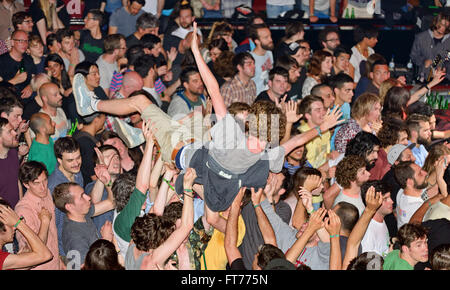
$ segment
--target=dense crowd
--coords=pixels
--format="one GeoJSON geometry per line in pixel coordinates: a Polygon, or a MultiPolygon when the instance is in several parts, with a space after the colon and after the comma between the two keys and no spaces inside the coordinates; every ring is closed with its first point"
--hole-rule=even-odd
{"type": "MultiPolygon", "coordinates": [[[[449,81],[448,61],[436,65],[436,60],[450,49],[450,16],[441,12],[413,38],[410,55],[419,85],[411,86],[404,75],[394,76],[385,57],[375,52],[379,33],[373,25],[355,25],[353,43],[342,43],[339,28],[327,25],[314,39],[306,40],[302,19],[286,22],[284,36],[275,43],[265,17],[257,13],[247,14],[246,38],[238,44],[233,37],[236,29],[226,20],[252,1],[201,0],[197,1],[102,0],[82,1],[84,28],[73,29],[63,0],[35,0],[27,7],[15,0],[1,0],[0,9],[0,269],[167,270],[310,270],[450,270],[450,198],[447,191],[450,180],[450,118],[444,101],[431,102],[430,90],[449,81]],[[195,18],[219,18],[208,31],[199,29],[195,18]],[[320,49],[312,51],[311,41],[320,43],[320,49]]],[[[300,7],[311,23],[327,17],[333,24],[340,21],[336,1],[266,1],[267,15],[271,19],[300,7]]],[[[351,0],[345,11],[359,9],[351,0]]],[[[376,0],[373,14],[382,14],[376,0]]]]}

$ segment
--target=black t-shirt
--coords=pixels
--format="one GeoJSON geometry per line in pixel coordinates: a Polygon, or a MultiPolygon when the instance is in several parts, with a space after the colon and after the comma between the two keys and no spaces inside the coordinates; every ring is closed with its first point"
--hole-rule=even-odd
{"type": "Polygon", "coordinates": [[[230,268],[232,269],[230,270],[247,270],[245,266],[242,258],[237,258],[239,259],[235,259],[232,263],[230,268]]]}
{"type": "Polygon", "coordinates": [[[273,102],[270,98],[267,92],[267,89],[266,91],[262,91],[257,97],[254,102],[263,101],[269,101],[273,103],[273,102]]]}
{"type": "Polygon", "coordinates": [[[130,35],[126,38],[126,42],[127,48],[133,47],[131,46],[136,45],[140,44],[140,40],[134,35],[134,33],[130,35]]]}
{"type": "Polygon", "coordinates": [[[95,164],[93,160],[93,157],[95,153],[94,149],[97,141],[94,137],[87,133],[82,131],[77,131],[73,136],[75,140],[79,143],[80,147],[80,151],[82,159],[81,171],[83,176],[83,178],[85,185],[92,181],[91,176],[96,175],[94,170],[95,164]]]}
{"type": "MultiPolygon", "coordinates": [[[[32,32],[32,34],[40,35],[37,26],[37,22],[43,18],[46,24],[46,19],[45,15],[43,11],[39,6],[39,1],[36,0],[31,4],[28,11],[32,18],[34,24],[32,32]]],[[[67,11],[67,7],[63,7],[58,13],[58,17],[64,25],[65,27],[69,27],[70,25],[70,16],[67,11]]],[[[57,7],[65,6],[65,4],[63,0],[57,0],[57,7]]]]}
{"type": "Polygon", "coordinates": [[[28,85],[29,85],[32,77],[32,75],[36,74],[36,67],[32,59],[29,55],[25,54],[23,56],[22,61],[17,61],[12,58],[9,53],[7,53],[0,55],[0,75],[4,81],[8,81],[12,79],[17,73],[22,66],[27,73],[27,77],[25,81],[16,85],[15,86],[17,93],[20,94],[23,89],[28,85]]]}
{"type": "Polygon", "coordinates": [[[24,107],[22,117],[25,120],[30,120],[31,116],[41,110],[41,108],[36,101],[34,97],[32,97],[32,98],[24,107]]]}
{"type": "Polygon", "coordinates": [[[94,63],[96,63],[97,59],[103,54],[104,50],[104,37],[103,33],[101,39],[97,39],[93,38],[89,30],[81,30],[80,33],[80,45],[79,47],[82,51],[85,56],[85,60],[94,63]]]}

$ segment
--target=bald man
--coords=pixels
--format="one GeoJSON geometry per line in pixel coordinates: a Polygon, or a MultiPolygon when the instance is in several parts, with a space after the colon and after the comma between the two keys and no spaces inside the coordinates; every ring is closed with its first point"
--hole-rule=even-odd
{"type": "Polygon", "coordinates": [[[39,88],[43,85],[41,84],[47,83],[51,81],[50,76],[49,76],[45,73],[39,73],[33,77],[31,81],[31,85],[33,92],[37,92],[36,93],[35,97],[30,100],[24,107],[23,114],[22,118],[25,120],[30,120],[31,116],[36,113],[41,109],[43,105],[42,100],[39,93],[39,88]]]}
{"type": "MultiPolygon", "coordinates": [[[[143,89],[144,83],[143,79],[137,72],[133,71],[129,71],[124,74],[123,81],[121,88],[113,94],[111,95],[110,99],[121,99],[128,98],[133,92],[138,91],[143,89]]],[[[114,125],[114,117],[109,115],[106,119],[105,124],[105,128],[112,131],[116,132],[116,129],[114,125]]],[[[128,123],[131,121],[129,117],[125,117],[127,118],[120,118],[128,123]]]]}
{"type": "Polygon", "coordinates": [[[70,129],[71,129],[71,125],[67,118],[65,113],[62,108],[63,98],[60,93],[59,88],[57,85],[51,82],[49,82],[41,85],[39,89],[39,94],[41,97],[42,103],[42,107],[40,111],[49,115],[52,120],[55,124],[55,133],[51,137],[54,142],[61,137],[65,137],[70,129]]]}
{"type": "Polygon", "coordinates": [[[36,136],[33,140],[30,149],[28,157],[28,161],[33,161],[31,160],[42,162],[46,166],[49,176],[54,170],[57,163],[54,151],[54,143],[51,136],[55,134],[55,124],[47,113],[39,112],[32,115],[30,119],[30,129],[34,132],[36,136]]]}

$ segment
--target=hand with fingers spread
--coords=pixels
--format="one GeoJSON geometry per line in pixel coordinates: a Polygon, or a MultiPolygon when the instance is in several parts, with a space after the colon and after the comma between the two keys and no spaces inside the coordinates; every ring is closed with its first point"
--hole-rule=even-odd
{"type": "Polygon", "coordinates": [[[183,185],[185,189],[187,188],[191,188],[193,184],[196,177],[197,177],[196,172],[194,168],[188,168],[186,171],[186,172],[183,179],[183,185]]]}
{"type": "Polygon", "coordinates": [[[286,122],[289,123],[295,123],[304,115],[300,114],[297,114],[298,103],[295,101],[291,100],[287,102],[285,108],[286,122]]]}
{"type": "Polygon", "coordinates": [[[286,111],[286,102],[287,94],[285,94],[281,99],[277,99],[275,100],[275,104],[278,108],[282,110],[283,113],[287,112],[286,111]]]}
{"type": "Polygon", "coordinates": [[[273,195],[276,188],[276,183],[277,181],[275,177],[275,174],[271,173],[269,173],[269,175],[267,183],[264,189],[265,194],[269,202],[272,203],[273,201],[273,195]]]}
{"type": "Polygon", "coordinates": [[[321,126],[320,124],[320,131],[325,132],[332,128],[345,122],[345,120],[338,120],[342,117],[342,113],[339,106],[335,106],[332,110],[328,109],[323,122],[321,126]]]}
{"type": "Polygon", "coordinates": [[[438,84],[444,80],[446,76],[446,72],[445,68],[436,68],[436,69],[433,74],[433,78],[429,84],[428,85],[428,86],[430,89],[438,84]]]}
{"type": "Polygon", "coordinates": [[[144,121],[142,127],[142,131],[147,144],[154,144],[156,140],[155,139],[155,134],[157,130],[158,129],[154,127],[154,123],[150,123],[150,120],[146,121],[144,121]]]}
{"type": "Polygon", "coordinates": [[[176,59],[178,52],[176,48],[174,47],[173,47],[169,50],[171,51],[167,51],[167,56],[169,61],[172,62],[176,59]]]}

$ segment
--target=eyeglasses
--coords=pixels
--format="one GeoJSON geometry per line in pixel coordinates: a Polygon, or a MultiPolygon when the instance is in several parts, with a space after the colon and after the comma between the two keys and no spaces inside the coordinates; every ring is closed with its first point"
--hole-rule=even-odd
{"type": "Polygon", "coordinates": [[[24,39],[13,39],[13,40],[18,42],[21,43],[28,43],[28,40],[24,39]]]}

